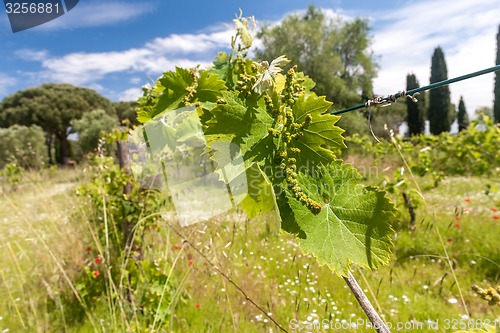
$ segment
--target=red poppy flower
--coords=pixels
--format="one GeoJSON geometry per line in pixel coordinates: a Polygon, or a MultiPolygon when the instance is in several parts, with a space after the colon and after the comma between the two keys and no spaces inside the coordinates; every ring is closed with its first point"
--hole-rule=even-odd
{"type": "Polygon", "coordinates": [[[96,278],[100,275],[99,271],[93,271],[92,273],[94,278],[96,278]]]}
{"type": "Polygon", "coordinates": [[[493,217],[494,220],[499,220],[500,218],[500,217],[496,215],[494,216],[493,217]]]}
{"type": "Polygon", "coordinates": [[[96,264],[98,264],[102,262],[102,258],[98,257],[96,257],[94,261],[95,261],[96,264]]]}
{"type": "Polygon", "coordinates": [[[459,219],[461,218],[457,216],[455,219],[457,221],[461,220],[459,219]]]}
{"type": "Polygon", "coordinates": [[[467,197],[464,201],[468,203],[470,202],[470,199],[468,198],[467,197]]]}
{"type": "Polygon", "coordinates": [[[193,265],[194,261],[193,259],[190,259],[188,263],[190,264],[188,265],[193,265]]]}
{"type": "Polygon", "coordinates": [[[494,212],[497,212],[498,210],[498,209],[494,207],[490,209],[494,212]]]}
{"type": "Polygon", "coordinates": [[[174,250],[178,250],[181,248],[177,245],[174,245],[173,248],[174,250]]]}
{"type": "Polygon", "coordinates": [[[87,246],[85,250],[87,251],[85,252],[89,252],[93,249],[89,246],[88,247],[87,246]]]}
{"type": "Polygon", "coordinates": [[[460,224],[455,224],[456,229],[457,228],[460,228],[460,224]]]}
{"type": "Polygon", "coordinates": [[[448,238],[447,241],[450,243],[453,241],[452,238],[448,238]]]}
{"type": "Polygon", "coordinates": [[[200,308],[200,304],[196,304],[196,308],[200,308]]]}

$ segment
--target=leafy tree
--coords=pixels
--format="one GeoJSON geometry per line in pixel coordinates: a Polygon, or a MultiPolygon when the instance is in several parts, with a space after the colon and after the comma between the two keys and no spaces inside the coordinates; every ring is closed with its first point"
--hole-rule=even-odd
{"type": "Polygon", "coordinates": [[[463,98],[461,95],[458,108],[458,116],[457,114],[458,121],[459,131],[461,131],[465,129],[469,126],[469,120],[467,112],[465,106],[463,98]]]}
{"type": "Polygon", "coordinates": [[[115,127],[119,125],[118,119],[116,116],[107,114],[104,110],[95,110],[84,114],[81,119],[71,121],[71,125],[78,133],[80,146],[84,154],[92,151],[97,147],[102,132],[110,132],[115,127]]]}
{"type": "Polygon", "coordinates": [[[41,168],[47,161],[47,157],[45,153],[45,146],[44,144],[45,138],[43,130],[39,127],[35,125],[30,127],[17,125],[14,125],[8,128],[0,128],[0,169],[4,167],[7,163],[14,163],[23,168],[41,168]]]}
{"type": "Polygon", "coordinates": [[[137,102],[133,101],[129,102],[125,102],[121,101],[122,102],[114,102],[113,104],[115,109],[116,115],[119,119],[120,123],[127,122],[132,125],[138,125],[139,123],[137,119],[137,112],[136,110],[137,106],[137,102]]]}
{"type": "Polygon", "coordinates": [[[454,103],[450,103],[448,117],[449,117],[449,121],[450,125],[454,123],[457,119],[458,121],[458,113],[456,105],[454,103]]]}
{"type": "Polygon", "coordinates": [[[361,102],[362,97],[372,97],[372,81],[375,76],[377,67],[372,54],[369,50],[371,39],[367,20],[361,19],[346,22],[338,18],[333,19],[329,18],[320,10],[311,5],[304,16],[292,14],[283,19],[281,24],[274,26],[265,26],[258,34],[263,46],[256,53],[257,58],[268,61],[276,58],[281,55],[286,55],[296,63],[299,69],[312,78],[317,83],[313,90],[319,95],[326,95],[327,99],[335,102],[336,108],[340,109],[361,102]]]}
{"type": "MultiPolygon", "coordinates": [[[[428,116],[430,123],[430,129],[431,133],[436,135],[450,130],[450,91],[448,86],[443,86],[429,91],[429,103],[428,116]]],[[[434,52],[432,59],[430,82],[432,84],[447,79],[447,68],[444,54],[441,48],[437,47],[434,52]]]]}
{"type": "MultiPolygon", "coordinates": [[[[407,120],[409,131],[410,136],[421,134],[424,132],[425,123],[424,120],[424,102],[421,97],[420,100],[417,104],[412,99],[408,98],[406,99],[407,111],[407,120]]],[[[420,87],[418,80],[414,74],[408,74],[406,87],[407,91],[420,87]]]]}
{"type": "Polygon", "coordinates": [[[482,106],[484,107],[480,107],[475,110],[476,117],[480,119],[484,117],[489,117],[487,118],[493,119],[493,110],[489,107],[488,107],[482,106]]]}
{"type": "MultiPolygon", "coordinates": [[[[495,75],[494,96],[494,108],[493,106],[494,114],[494,118],[495,122],[500,123],[500,72],[496,70],[495,75]]],[[[496,64],[500,66],[500,24],[499,26],[499,30],[496,37],[497,37],[497,45],[496,64]]]]}
{"type": "Polygon", "coordinates": [[[113,114],[114,109],[110,101],[103,97],[93,90],[85,88],[73,86],[68,84],[46,84],[37,87],[19,91],[5,98],[0,106],[0,126],[7,127],[14,124],[28,125],[38,125],[45,131],[50,163],[53,163],[51,148],[54,143],[54,138],[59,142],[58,147],[59,153],[55,155],[60,156],[59,163],[65,165],[68,159],[68,143],[67,136],[71,133],[70,124],[72,120],[81,118],[84,113],[97,109],[103,109],[113,114]]]}

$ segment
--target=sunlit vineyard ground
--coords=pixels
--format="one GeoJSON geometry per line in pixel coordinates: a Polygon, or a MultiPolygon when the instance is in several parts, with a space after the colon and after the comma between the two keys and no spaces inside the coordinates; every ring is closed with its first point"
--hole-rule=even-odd
{"type": "MultiPolygon", "coordinates": [[[[460,319],[493,320],[499,317],[498,307],[491,307],[471,291],[470,285],[497,286],[500,276],[500,214],[498,205],[500,201],[499,180],[479,177],[446,177],[437,188],[423,190],[427,206],[420,204],[417,210],[416,231],[408,231],[408,213],[403,209],[394,226],[397,231],[393,259],[389,265],[375,272],[354,268],[353,273],[374,304],[394,331],[415,332],[439,331],[448,332],[460,329],[460,319]],[[446,258],[446,252],[451,260],[451,269],[446,258]]],[[[80,321],[72,317],[72,312],[62,300],[65,293],[71,295],[70,282],[86,266],[97,272],[103,263],[91,256],[92,249],[99,246],[92,237],[92,225],[87,222],[93,214],[74,193],[76,186],[87,179],[81,169],[45,171],[25,174],[21,185],[14,191],[8,187],[0,197],[0,332],[122,332],[127,325],[120,323],[119,312],[113,312],[104,295],[80,321]]],[[[365,316],[341,278],[332,274],[328,268],[319,266],[314,258],[302,253],[293,237],[279,232],[276,226],[262,218],[250,222],[236,213],[226,217],[177,229],[209,259],[232,279],[248,296],[288,331],[319,332],[374,332],[366,326],[365,316]],[[327,330],[325,322],[334,327],[327,330]]],[[[165,224],[157,231],[148,231],[144,257],[154,258],[159,263],[170,263],[170,281],[177,287],[167,292],[171,304],[162,310],[168,313],[169,322],[166,328],[155,330],[161,332],[280,332],[276,326],[208,263],[165,224]]],[[[379,184],[385,174],[393,173],[395,166],[388,166],[379,173],[371,174],[368,183],[379,184]]],[[[352,159],[359,167],[367,164],[361,159],[352,159]]],[[[106,279],[106,273],[101,271],[94,279],[106,279]]],[[[432,179],[418,178],[423,186],[432,179]]],[[[158,293],[165,285],[158,284],[158,293]]]]}

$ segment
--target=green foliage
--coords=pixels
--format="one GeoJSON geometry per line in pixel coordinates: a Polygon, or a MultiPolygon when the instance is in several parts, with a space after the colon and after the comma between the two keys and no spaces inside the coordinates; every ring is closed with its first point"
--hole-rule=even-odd
{"type": "Polygon", "coordinates": [[[318,95],[325,95],[328,100],[335,101],[335,108],[340,109],[360,102],[362,98],[373,96],[372,80],[376,75],[376,64],[370,49],[371,39],[367,20],[357,18],[352,21],[344,21],[339,17],[332,19],[328,18],[321,10],[311,5],[304,16],[293,14],[285,17],[279,25],[269,26],[264,26],[258,34],[258,36],[262,42],[262,48],[257,50],[256,54],[258,59],[267,60],[274,59],[281,55],[285,54],[297,64],[299,69],[312,78],[316,83],[314,90],[318,95]]]}
{"type": "MultiPolygon", "coordinates": [[[[500,144],[500,129],[489,117],[484,117],[471,122],[469,127],[457,134],[442,133],[438,135],[423,135],[415,136],[410,139],[397,142],[398,147],[403,153],[411,169],[418,177],[431,173],[438,184],[443,175],[480,175],[497,176],[500,169],[500,161],[498,157],[498,148],[500,144]]],[[[393,142],[384,140],[379,143],[374,143],[372,137],[355,135],[347,138],[350,147],[349,152],[370,156],[379,162],[383,159],[390,159],[398,156],[397,149],[393,142]]]]}
{"type": "MultiPolygon", "coordinates": [[[[130,240],[124,240],[124,223],[129,222],[133,222],[133,224],[142,223],[136,227],[144,228],[144,224],[154,221],[159,217],[157,215],[142,222],[142,218],[157,212],[157,208],[164,204],[164,199],[162,194],[156,191],[141,191],[139,184],[134,182],[132,176],[128,175],[115,164],[112,158],[96,157],[91,162],[92,168],[97,169],[93,179],[88,183],[80,187],[77,191],[78,195],[89,199],[92,206],[95,208],[96,220],[99,221],[98,230],[100,230],[99,239],[103,240],[107,239],[110,240],[110,251],[114,254],[119,255],[123,253],[127,244],[130,240]],[[128,195],[123,193],[123,189],[128,183],[131,187],[131,191],[128,195]],[[113,228],[105,228],[104,223],[108,223],[113,228]]],[[[134,240],[140,242],[140,237],[134,240]]]]}
{"type": "Polygon", "coordinates": [[[480,107],[475,110],[476,119],[479,119],[480,122],[482,118],[486,117],[490,119],[493,119],[493,109],[489,107],[483,106],[484,107],[480,107]]]}
{"type": "Polygon", "coordinates": [[[94,110],[84,114],[81,119],[71,121],[71,125],[78,134],[78,140],[81,148],[84,153],[88,153],[93,151],[97,148],[100,138],[106,133],[110,133],[114,127],[119,125],[117,117],[108,114],[103,110],[94,110]]]}
{"type": "MultiPolygon", "coordinates": [[[[451,123],[450,114],[450,91],[448,86],[444,86],[442,87],[436,88],[429,91],[429,102],[428,117],[430,124],[430,129],[431,133],[436,135],[445,132],[449,132],[451,123]]],[[[441,48],[437,47],[434,51],[432,58],[430,84],[445,80],[447,79],[447,68],[444,54],[441,48]]]]}
{"type": "Polygon", "coordinates": [[[153,258],[145,257],[145,230],[154,231],[159,229],[159,209],[166,206],[165,195],[158,191],[143,191],[137,183],[109,158],[96,157],[91,163],[91,167],[94,171],[92,180],[77,189],[78,195],[87,199],[94,223],[96,249],[88,247],[86,263],[75,284],[83,303],[76,303],[73,297],[68,298],[69,305],[73,308],[87,311],[104,298],[109,302],[126,307],[125,314],[131,322],[138,317],[142,318],[137,323],[136,331],[145,331],[158,319],[158,326],[167,325],[169,313],[165,310],[173,307],[171,296],[174,289],[173,281],[169,278],[173,263],[163,258],[153,258]],[[127,239],[127,227],[130,223],[133,227],[132,239],[127,239]],[[124,194],[125,185],[130,186],[130,193],[124,194]],[[121,286],[118,291],[116,286],[121,286]]]}
{"type": "MultiPolygon", "coordinates": [[[[496,123],[500,123],[500,72],[496,70],[495,75],[494,96],[494,104],[493,108],[494,120],[496,123]]],[[[497,48],[496,61],[496,65],[500,65],[500,26],[499,24],[499,29],[496,37],[497,39],[497,48]]]]}
{"type": "Polygon", "coordinates": [[[308,196],[324,205],[319,214],[313,214],[294,198],[287,198],[293,217],[283,221],[283,229],[297,233],[301,247],[307,253],[312,253],[321,264],[326,264],[335,272],[340,275],[346,276],[352,263],[362,267],[375,269],[389,262],[392,244],[391,239],[392,231],[387,221],[391,219],[394,213],[394,206],[385,197],[385,193],[374,188],[361,186],[359,182],[361,177],[353,167],[337,161],[326,167],[319,167],[309,174],[300,174],[299,180],[308,196]]]}
{"type": "MultiPolygon", "coordinates": [[[[80,119],[84,113],[97,109],[102,109],[111,114],[115,111],[110,101],[103,97],[93,90],[81,87],[77,87],[67,84],[43,84],[41,86],[27,89],[6,97],[0,106],[0,126],[9,126],[14,124],[29,125],[39,125],[48,135],[49,150],[54,142],[53,137],[55,136],[60,144],[59,146],[60,162],[65,165],[69,156],[67,137],[71,121],[75,119],[80,119]]],[[[48,155],[51,163],[53,162],[52,156],[48,155]]]]}
{"type": "MultiPolygon", "coordinates": [[[[423,134],[425,125],[424,120],[424,107],[425,105],[421,99],[416,104],[412,99],[408,98],[406,99],[407,111],[407,121],[409,129],[410,136],[416,135],[423,134]]],[[[419,83],[415,75],[416,74],[408,74],[407,77],[406,90],[408,91],[420,87],[419,83]]]]}
{"type": "MultiPolygon", "coordinates": [[[[236,25],[241,44],[233,38],[231,54],[220,53],[210,70],[180,69],[164,73],[154,86],[144,90],[144,95],[139,101],[139,121],[148,122],[145,126],[151,153],[161,153],[175,149],[180,125],[176,116],[169,121],[171,112],[188,105],[197,111],[207,142],[207,152],[215,163],[215,172],[223,174],[230,168],[235,168],[219,149],[229,142],[240,148],[250,186],[240,205],[250,218],[276,208],[284,230],[298,236],[304,250],[313,253],[339,275],[346,275],[351,263],[374,269],[389,261],[392,229],[388,226],[395,209],[381,191],[359,185],[359,175],[350,167],[343,165],[335,158],[345,146],[341,128],[335,126],[340,117],[327,113],[332,103],[313,92],[314,82],[294,66],[282,73],[289,60],[280,54],[270,64],[266,61],[258,63],[246,58],[249,43],[247,31],[249,22],[240,17],[236,25]],[[157,146],[156,135],[170,138],[163,145],[157,146]],[[340,241],[345,231],[349,231],[350,237],[340,241]]],[[[327,30],[333,35],[338,34],[361,38],[362,49],[352,51],[358,58],[345,66],[358,66],[366,45],[366,24],[358,20],[352,25],[347,24],[340,30],[327,30]]],[[[327,29],[323,14],[311,7],[305,18],[292,17],[288,20],[300,21],[312,33],[310,21],[327,29]]],[[[358,89],[361,78],[347,77],[347,71],[339,74],[351,88],[358,89]]],[[[221,177],[229,187],[236,175],[221,177]]],[[[371,79],[366,80],[364,88],[371,89],[371,79]]],[[[345,36],[339,40],[353,41],[345,36]]],[[[329,77],[335,77],[329,68],[329,77]]]]}
{"type": "Polygon", "coordinates": [[[143,123],[151,119],[162,112],[174,110],[184,106],[190,105],[200,100],[206,103],[215,103],[221,95],[221,92],[225,89],[224,82],[218,79],[217,74],[211,74],[206,71],[200,71],[200,75],[195,68],[190,70],[177,67],[175,72],[167,72],[158,80],[156,85],[150,89],[144,88],[144,96],[139,99],[138,104],[138,120],[143,123]]]}
{"type": "Polygon", "coordinates": [[[137,102],[135,101],[127,102],[121,101],[119,102],[114,102],[113,105],[115,109],[116,116],[117,116],[121,124],[126,123],[130,125],[138,125],[139,123],[137,119],[137,102]]]}
{"type": "Polygon", "coordinates": [[[18,125],[14,125],[6,129],[0,128],[0,169],[9,163],[16,164],[22,168],[31,169],[33,168],[38,169],[42,167],[47,163],[45,141],[45,135],[41,128],[37,126],[32,126],[28,127],[18,125]]]}
{"type": "Polygon", "coordinates": [[[466,110],[465,105],[463,98],[463,96],[460,97],[460,98],[457,117],[458,121],[459,131],[461,131],[465,129],[469,126],[469,118],[466,110]]]}
{"type": "Polygon", "coordinates": [[[15,163],[6,163],[0,171],[0,182],[3,186],[2,187],[2,192],[8,192],[9,189],[15,191],[21,183],[24,175],[24,169],[15,163]],[[6,183],[4,185],[1,183],[6,183]]]}

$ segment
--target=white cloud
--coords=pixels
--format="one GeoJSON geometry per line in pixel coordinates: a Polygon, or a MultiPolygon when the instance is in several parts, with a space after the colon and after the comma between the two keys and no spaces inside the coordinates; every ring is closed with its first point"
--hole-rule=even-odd
{"type": "Polygon", "coordinates": [[[123,91],[119,94],[118,99],[120,101],[134,101],[138,99],[138,98],[142,96],[142,91],[140,87],[138,88],[130,88],[123,91]]]}
{"type": "Polygon", "coordinates": [[[42,67],[46,70],[43,75],[48,79],[60,82],[66,82],[80,85],[97,81],[103,78],[108,74],[120,72],[144,69],[144,59],[151,57],[152,53],[149,49],[131,49],[121,52],[83,53],[72,53],[62,57],[50,57],[42,61],[42,67]]]}
{"type": "Polygon", "coordinates": [[[140,48],[133,48],[122,51],[100,52],[88,53],[84,52],[72,53],[59,57],[55,57],[44,51],[24,49],[15,53],[21,59],[40,62],[43,70],[35,75],[45,81],[65,82],[77,85],[88,85],[104,79],[110,74],[125,73],[139,73],[144,77],[150,76],[155,78],[163,72],[172,69],[176,66],[183,67],[209,66],[217,52],[230,44],[231,36],[234,32],[232,28],[227,27],[223,30],[212,31],[211,33],[189,34],[175,34],[162,38],[157,38],[140,48]]]}
{"type": "Polygon", "coordinates": [[[13,86],[16,85],[17,81],[16,78],[11,77],[7,75],[0,73],[0,96],[5,94],[8,93],[8,88],[13,86]]]}
{"type": "MultiPolygon", "coordinates": [[[[454,77],[494,65],[497,27],[500,22],[500,8],[490,0],[454,0],[451,4],[446,0],[425,0],[411,2],[390,11],[369,12],[373,27],[374,42],[373,51],[380,59],[381,68],[374,84],[376,93],[384,95],[391,94],[405,88],[407,73],[415,73],[422,86],[429,83],[431,57],[435,47],[441,46],[444,50],[448,67],[448,78],[454,77]]],[[[193,67],[199,64],[204,67],[209,65],[217,51],[228,47],[235,30],[229,27],[209,27],[199,34],[174,34],[153,39],[142,46],[121,51],[98,52],[88,53],[84,52],[72,53],[61,56],[53,56],[42,50],[21,50],[16,53],[22,59],[41,62],[43,70],[35,75],[43,81],[65,82],[87,86],[98,83],[105,87],[104,79],[112,75],[130,74],[130,83],[139,85],[141,80],[136,77],[150,77],[154,79],[163,72],[176,67],[193,67]]],[[[471,114],[477,107],[484,105],[490,106],[493,99],[493,73],[451,85],[452,102],[457,103],[460,95],[464,96],[467,108],[471,114]]],[[[100,3],[99,11],[104,16],[78,15],[80,22],[71,22],[82,26],[105,24],[105,13],[112,23],[142,14],[149,9],[141,4],[142,9],[137,11],[133,4],[120,2],[100,3]]],[[[326,9],[328,17],[353,18],[343,12],[326,9]]],[[[96,1],[89,4],[81,4],[66,16],[77,10],[95,10],[96,1]]],[[[133,89],[126,89],[118,98],[133,96],[133,89]]]]}
{"type": "Polygon", "coordinates": [[[16,56],[24,60],[31,61],[42,61],[48,57],[48,51],[44,50],[43,50],[22,49],[15,52],[16,56]]]}
{"type": "Polygon", "coordinates": [[[145,14],[152,11],[154,7],[152,3],[145,1],[138,1],[133,3],[120,1],[98,1],[80,1],[75,8],[56,19],[35,28],[41,31],[46,30],[73,29],[77,28],[92,27],[115,24],[116,23],[126,21],[145,14]]]}
{"type": "Polygon", "coordinates": [[[130,78],[129,82],[132,84],[136,85],[140,84],[142,80],[140,79],[142,78],[137,77],[134,77],[130,78]]]}
{"type": "Polygon", "coordinates": [[[202,33],[200,34],[173,34],[165,38],[156,38],[150,43],[146,44],[147,48],[159,53],[166,54],[166,53],[179,54],[202,53],[210,50],[224,48],[229,44],[231,37],[234,33],[233,28],[220,31],[213,32],[209,34],[202,33]]]}
{"type": "MultiPolygon", "coordinates": [[[[412,3],[389,12],[373,13],[372,20],[375,26],[373,47],[375,54],[381,56],[380,61],[381,69],[374,83],[376,93],[384,95],[391,94],[406,87],[406,75],[411,72],[416,74],[421,86],[429,84],[431,57],[435,47],[441,46],[445,54],[449,78],[458,76],[493,66],[495,62],[496,33],[500,22],[500,6],[492,0],[455,0],[451,3],[446,0],[428,0],[412,3]]],[[[470,114],[479,106],[491,106],[493,98],[493,74],[490,74],[450,85],[453,103],[457,104],[462,94],[470,114]]]]}

